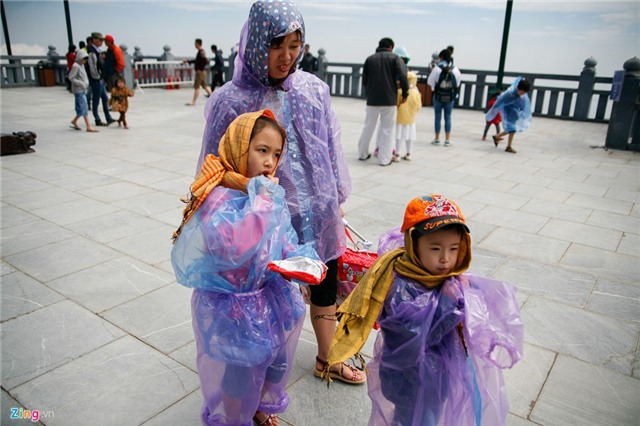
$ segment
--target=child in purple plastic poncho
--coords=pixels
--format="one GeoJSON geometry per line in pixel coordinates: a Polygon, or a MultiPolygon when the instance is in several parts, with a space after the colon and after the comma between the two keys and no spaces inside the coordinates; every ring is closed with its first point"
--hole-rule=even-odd
{"type": "Polygon", "coordinates": [[[284,149],[285,131],[277,123],[270,110],[240,115],[232,122],[220,141],[218,157],[208,155],[196,180],[190,187],[191,197],[185,209],[183,223],[174,235],[175,241],[171,258],[178,283],[194,289],[192,300],[192,316],[197,352],[197,365],[204,401],[201,416],[203,425],[251,425],[252,419],[259,424],[278,425],[276,413],[284,412],[290,399],[285,391],[305,313],[305,309],[299,287],[268,268],[270,263],[302,258],[323,267],[311,245],[299,245],[284,198],[284,190],[273,175],[284,149]]]}
{"type": "Polygon", "coordinates": [[[420,426],[505,425],[508,405],[502,369],[511,367],[522,357],[523,327],[513,285],[465,273],[471,262],[471,238],[462,213],[455,203],[438,193],[413,199],[407,206],[401,231],[383,237],[384,243],[396,248],[383,254],[364,276],[356,288],[338,310],[340,323],[329,354],[329,363],[333,364],[356,354],[367,339],[373,323],[377,320],[380,328],[374,347],[374,357],[368,367],[368,392],[373,406],[368,425],[420,426]]]}
{"type": "Polygon", "coordinates": [[[513,140],[516,132],[523,132],[530,126],[532,117],[530,101],[527,94],[531,87],[531,83],[522,77],[518,77],[509,88],[501,94],[488,112],[485,117],[487,122],[492,121],[500,112],[504,127],[503,131],[493,136],[494,145],[497,147],[505,135],[508,135],[508,143],[505,151],[511,153],[516,153],[512,146],[513,140]]]}
{"type": "MultiPolygon", "coordinates": [[[[287,147],[276,173],[285,192],[286,202],[290,210],[292,223],[301,243],[310,243],[328,268],[325,280],[319,285],[310,287],[310,319],[315,332],[318,348],[315,363],[315,373],[322,371],[335,330],[338,259],[346,249],[346,240],[341,208],[351,193],[351,182],[341,143],[341,129],[332,105],[329,86],[315,75],[296,68],[302,58],[306,34],[304,20],[296,5],[289,1],[256,1],[251,7],[248,18],[241,31],[237,54],[235,58],[233,79],[214,92],[208,100],[205,109],[206,122],[199,162],[200,166],[208,154],[218,155],[220,138],[231,121],[240,114],[265,108],[272,110],[287,132],[287,147]]],[[[333,368],[347,384],[361,384],[367,379],[362,372],[344,364],[333,368]]]]}

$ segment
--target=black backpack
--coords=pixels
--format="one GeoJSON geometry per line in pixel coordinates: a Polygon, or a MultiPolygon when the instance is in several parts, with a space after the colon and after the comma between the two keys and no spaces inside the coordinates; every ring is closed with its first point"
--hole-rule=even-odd
{"type": "Polygon", "coordinates": [[[448,103],[452,101],[457,99],[458,95],[457,90],[457,83],[452,71],[453,67],[447,66],[441,69],[441,73],[434,91],[437,100],[442,103],[448,103]]]}

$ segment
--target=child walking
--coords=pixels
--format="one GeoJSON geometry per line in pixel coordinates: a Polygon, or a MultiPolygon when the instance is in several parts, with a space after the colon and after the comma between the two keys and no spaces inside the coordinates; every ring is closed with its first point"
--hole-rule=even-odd
{"type": "Polygon", "coordinates": [[[124,126],[125,129],[129,129],[126,119],[126,113],[128,110],[128,97],[134,97],[134,92],[125,85],[125,80],[121,75],[116,78],[115,86],[111,90],[111,97],[109,101],[109,106],[112,111],[116,111],[120,113],[118,120],[118,127],[124,126]]]}
{"type": "Polygon", "coordinates": [[[466,273],[471,261],[471,238],[462,213],[454,202],[437,193],[412,199],[407,205],[402,226],[395,237],[405,244],[382,255],[368,271],[339,310],[340,323],[330,350],[329,364],[337,363],[356,354],[365,342],[376,319],[380,328],[374,348],[374,357],[368,368],[368,393],[373,405],[368,425],[436,426],[479,425],[505,425],[508,408],[506,389],[501,369],[512,367],[522,356],[523,342],[523,324],[520,318],[519,305],[512,285],[466,273]]]}
{"type": "MultiPolygon", "coordinates": [[[[496,131],[496,135],[501,132],[500,125],[502,118],[500,113],[497,113],[495,117],[491,120],[486,122],[485,128],[483,133],[482,140],[485,142],[488,131],[492,124],[495,126],[496,131]]],[[[488,112],[495,103],[498,97],[501,93],[501,90],[496,90],[490,97],[487,102],[487,106],[485,112],[488,112]]]]}
{"type": "Polygon", "coordinates": [[[513,140],[516,132],[524,132],[530,125],[532,115],[530,101],[527,94],[531,87],[530,82],[522,77],[518,77],[506,91],[500,95],[495,103],[486,115],[486,120],[490,121],[494,119],[498,113],[501,113],[504,124],[504,130],[493,137],[494,145],[497,147],[501,139],[508,134],[508,144],[505,151],[511,153],[517,153],[512,147],[513,140]]]}
{"type": "Polygon", "coordinates": [[[396,134],[396,146],[393,154],[392,161],[399,162],[402,141],[404,140],[406,145],[406,154],[401,158],[408,161],[411,159],[411,152],[413,143],[416,139],[416,127],[415,123],[416,115],[420,110],[422,106],[421,94],[417,88],[417,76],[414,72],[408,71],[407,78],[409,86],[408,96],[406,102],[402,103],[402,90],[398,88],[398,104],[396,134]]]}
{"type": "Polygon", "coordinates": [[[87,132],[97,132],[99,131],[91,126],[88,116],[88,105],[86,93],[89,86],[89,81],[85,69],[85,65],[88,58],[88,53],[83,50],[79,50],[76,54],[74,62],[68,76],[71,86],[71,91],[74,95],[74,106],[76,114],[74,118],[71,122],[71,128],[77,130],[81,130],[77,123],[80,117],[83,117],[85,122],[87,132]]]}
{"type": "MultiPolygon", "coordinates": [[[[303,259],[314,267],[325,268],[311,244],[299,245],[284,197],[284,191],[274,174],[284,149],[285,131],[279,126],[270,110],[241,114],[231,123],[220,141],[218,157],[208,153],[195,182],[190,187],[191,197],[185,209],[183,223],[174,234],[175,244],[172,251],[172,263],[178,283],[194,289],[192,300],[192,320],[197,350],[197,365],[204,402],[201,412],[203,425],[251,425],[252,420],[261,425],[278,426],[277,413],[284,412],[290,400],[285,391],[305,313],[305,307],[298,287],[270,269],[274,264],[303,259]]],[[[314,280],[319,284],[321,277],[314,273],[314,280]]]]}

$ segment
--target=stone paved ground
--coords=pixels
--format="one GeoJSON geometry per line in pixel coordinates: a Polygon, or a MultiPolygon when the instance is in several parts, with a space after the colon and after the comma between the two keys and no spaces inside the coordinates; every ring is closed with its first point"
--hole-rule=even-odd
{"type": "MultiPolygon", "coordinates": [[[[203,126],[204,97],[196,108],[184,107],[192,91],[152,89],[137,93],[128,112],[131,129],[101,128],[97,135],[68,129],[73,113],[73,97],[62,88],[1,89],[2,133],[31,129],[38,133],[37,153],[1,158],[1,337],[2,425],[34,424],[10,419],[12,407],[39,410],[42,425],[197,425],[201,398],[194,357],[195,351],[190,321],[189,290],[176,284],[170,264],[170,236],[180,219],[182,197],[194,174],[203,126]]],[[[637,344],[640,331],[640,157],[636,153],[602,150],[607,125],[535,118],[531,129],[515,139],[516,156],[479,139],[484,123],[481,112],[454,110],[453,147],[431,147],[433,111],[426,107],[418,114],[418,138],[411,161],[380,168],[373,160],[357,162],[356,145],[365,114],[362,100],[338,98],[333,103],[343,127],[343,142],[353,181],[353,195],[345,207],[346,217],[360,232],[374,241],[383,231],[400,224],[406,201],[425,192],[441,192],[458,201],[469,220],[474,242],[472,270],[516,284],[526,330],[525,358],[506,374],[510,403],[509,425],[636,425],[640,416],[640,364],[637,344]]],[[[317,345],[308,321],[300,340],[289,388],[292,401],[280,424],[307,426],[331,424],[366,425],[370,405],[364,388],[337,383],[329,388],[311,375],[317,345]]],[[[371,355],[373,335],[363,352],[371,355]]]]}

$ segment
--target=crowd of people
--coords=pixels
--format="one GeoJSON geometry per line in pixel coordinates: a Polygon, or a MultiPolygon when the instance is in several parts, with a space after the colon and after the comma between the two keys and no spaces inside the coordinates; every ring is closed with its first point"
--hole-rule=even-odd
{"type": "MultiPolygon", "coordinates": [[[[338,310],[336,300],[340,259],[347,246],[342,207],[351,194],[351,181],[342,146],[340,124],[333,109],[328,85],[314,74],[315,59],[309,50],[303,16],[293,3],[270,0],[255,1],[241,32],[232,80],[210,92],[202,75],[196,81],[193,105],[202,86],[209,95],[205,108],[205,124],[195,180],[189,187],[182,222],[173,236],[172,263],[178,283],[192,289],[192,319],[203,403],[200,415],[204,425],[279,425],[278,415],[290,404],[286,388],[305,310],[299,286],[310,286],[309,310],[317,344],[313,376],[350,385],[367,385],[372,403],[369,425],[505,424],[508,407],[502,371],[522,358],[523,328],[513,285],[467,274],[471,261],[471,232],[457,203],[440,194],[420,195],[407,204],[402,226],[381,236],[380,256],[338,310]],[[369,369],[357,368],[347,360],[357,356],[376,320],[380,329],[369,369]]],[[[385,36],[363,66],[363,84],[367,96],[365,125],[358,143],[359,159],[370,160],[369,144],[380,117],[375,153],[381,166],[409,159],[416,138],[415,119],[421,105],[415,73],[407,72],[408,54],[394,54],[394,41],[385,36]],[[403,141],[406,155],[400,157],[403,141]]],[[[440,120],[444,110],[446,146],[451,146],[451,113],[460,83],[460,71],[453,65],[452,48],[442,50],[429,78],[437,117],[434,144],[439,144],[440,120]]],[[[193,66],[201,72],[207,58],[198,38],[193,66]]],[[[501,95],[486,116],[489,122],[495,110],[519,104],[501,95]]]]}

